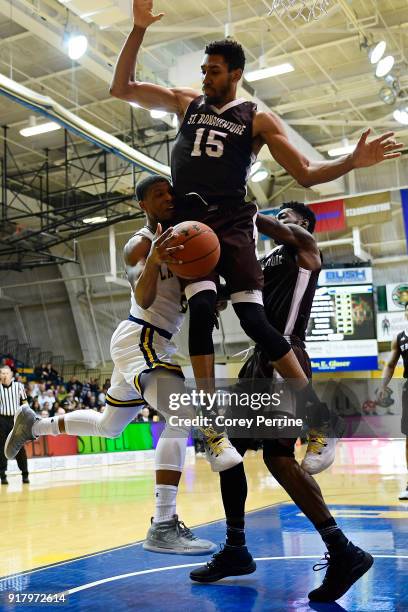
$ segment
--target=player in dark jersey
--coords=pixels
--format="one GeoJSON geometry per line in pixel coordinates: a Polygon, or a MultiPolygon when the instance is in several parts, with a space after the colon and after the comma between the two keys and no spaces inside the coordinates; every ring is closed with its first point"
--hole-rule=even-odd
{"type": "MultiPolygon", "coordinates": [[[[310,361],[304,347],[304,339],[321,264],[321,256],[312,233],[316,222],[313,212],[303,204],[296,202],[283,203],[277,218],[261,215],[257,216],[257,226],[261,232],[274,239],[278,246],[261,261],[265,278],[264,297],[266,312],[269,320],[281,333],[287,335],[307,376],[311,377],[310,361]]],[[[280,438],[262,440],[264,462],[268,469],[319,532],[328,549],[324,559],[327,565],[327,571],[322,585],[308,594],[311,601],[325,602],[334,601],[339,598],[371,567],[373,560],[372,556],[351,543],[338,526],[325,503],[318,482],[295,461],[294,451],[295,439],[280,438]]],[[[245,545],[245,522],[244,518],[247,484],[244,468],[242,463],[220,474],[221,491],[226,517],[227,532],[226,545],[206,565],[194,570],[190,574],[191,579],[198,582],[214,582],[227,576],[248,574],[255,571],[256,565],[245,545]]],[[[240,378],[273,378],[273,366],[261,347],[256,346],[254,353],[241,370],[240,378]]],[[[232,442],[243,457],[247,449],[258,447],[252,438],[232,440],[232,442]]],[[[321,569],[321,563],[315,567],[321,569]]]]}
{"type": "MultiPolygon", "coordinates": [[[[391,345],[391,354],[389,359],[383,370],[382,379],[382,383],[378,393],[379,399],[381,399],[387,395],[387,387],[394,374],[395,368],[400,357],[402,357],[404,369],[403,376],[405,380],[402,393],[402,407],[401,430],[402,434],[406,436],[406,462],[408,471],[408,324],[407,329],[402,331],[393,338],[391,345]]],[[[408,500],[408,482],[406,488],[399,496],[399,500],[408,500]]],[[[405,318],[408,322],[408,301],[405,305],[405,318]]]]}
{"type": "MultiPolygon", "coordinates": [[[[133,0],[134,26],[119,56],[110,90],[112,95],[127,101],[134,101],[146,109],[161,109],[177,114],[181,125],[172,154],[172,173],[179,219],[196,219],[208,224],[216,231],[221,243],[221,255],[217,271],[225,278],[235,311],[245,332],[256,342],[261,344],[281,376],[292,381],[303,400],[319,406],[319,401],[288,343],[268,322],[262,303],[263,274],[256,258],[253,221],[256,211],[255,204],[245,204],[246,185],[252,163],[263,146],[267,145],[273,157],[304,187],[333,180],[356,168],[369,166],[401,154],[396,151],[401,146],[394,141],[392,131],[368,143],[369,129],[364,133],[352,154],[334,161],[316,162],[306,159],[288,140],[281,122],[274,113],[257,112],[255,104],[237,98],[237,88],[245,67],[245,56],[241,46],[235,41],[229,40],[212,43],[207,46],[202,66],[203,93],[187,88],[166,88],[157,84],[137,82],[134,76],[136,59],[147,28],[162,18],[163,14],[153,15],[153,0],[133,0]]],[[[214,351],[212,336],[217,290],[217,274],[188,284],[185,291],[189,304],[190,316],[189,351],[196,379],[207,380],[210,392],[214,386],[214,351]]]]}

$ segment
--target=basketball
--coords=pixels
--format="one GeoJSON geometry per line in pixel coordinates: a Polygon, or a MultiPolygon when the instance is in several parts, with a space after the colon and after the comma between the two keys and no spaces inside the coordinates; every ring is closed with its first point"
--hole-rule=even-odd
{"type": "Polygon", "coordinates": [[[168,266],[173,273],[182,278],[189,279],[199,278],[207,275],[214,269],[218,262],[220,255],[220,244],[217,236],[210,227],[197,221],[186,221],[176,225],[173,230],[174,236],[171,246],[183,245],[184,249],[177,251],[176,257],[183,263],[177,264],[168,264],[168,266]]]}

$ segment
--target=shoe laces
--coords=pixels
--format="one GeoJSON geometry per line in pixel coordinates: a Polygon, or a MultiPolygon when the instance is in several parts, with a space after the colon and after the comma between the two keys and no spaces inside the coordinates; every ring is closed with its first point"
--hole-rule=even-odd
{"type": "Polygon", "coordinates": [[[221,558],[225,551],[225,546],[221,544],[220,545],[220,550],[213,554],[211,558],[207,563],[208,568],[213,568],[220,564],[220,558],[221,558]]]}
{"type": "Polygon", "coordinates": [[[205,437],[205,442],[209,448],[212,453],[217,456],[228,446],[228,442],[223,433],[219,433],[211,427],[209,427],[202,430],[205,437]]]}
{"type": "Polygon", "coordinates": [[[307,453],[321,454],[323,448],[327,446],[327,443],[325,435],[323,433],[316,430],[310,430],[309,437],[309,442],[307,448],[307,453]]]}
{"type": "Polygon", "coordinates": [[[185,524],[183,521],[177,520],[176,525],[176,527],[177,533],[181,535],[185,538],[189,540],[196,540],[197,538],[193,533],[185,524]]]}
{"type": "Polygon", "coordinates": [[[332,561],[330,557],[330,553],[328,552],[327,551],[321,559],[321,562],[317,563],[313,566],[313,571],[320,571],[324,569],[327,569],[332,561]]]}

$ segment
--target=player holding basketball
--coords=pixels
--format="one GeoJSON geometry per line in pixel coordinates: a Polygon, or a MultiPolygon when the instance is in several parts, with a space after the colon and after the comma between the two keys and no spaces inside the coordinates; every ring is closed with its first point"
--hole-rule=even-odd
{"type": "MultiPolygon", "coordinates": [[[[265,283],[263,294],[267,317],[271,324],[288,338],[306,376],[311,379],[312,373],[309,357],[305,349],[304,340],[321,265],[321,255],[312,234],[316,223],[315,214],[306,206],[298,202],[289,202],[282,205],[276,218],[258,214],[257,223],[259,231],[273,239],[278,246],[261,260],[265,283]]],[[[322,585],[308,594],[311,600],[325,602],[338,600],[371,567],[373,560],[372,556],[351,543],[340,529],[327,507],[318,484],[310,474],[332,463],[336,441],[325,439],[310,430],[311,448],[300,467],[295,459],[294,450],[296,439],[262,439],[263,458],[267,468],[311,522],[319,533],[328,549],[323,564],[317,564],[317,569],[328,568],[322,585]],[[317,460],[320,452],[323,460],[317,460]]],[[[224,506],[227,526],[227,537],[225,546],[204,566],[190,572],[191,579],[197,582],[214,582],[228,576],[249,574],[255,571],[256,565],[245,544],[245,503],[248,490],[244,467],[242,463],[220,474],[221,493],[224,506]]],[[[263,349],[256,345],[254,352],[242,368],[239,377],[246,379],[272,379],[274,375],[273,367],[263,349]]],[[[230,440],[243,457],[248,449],[258,449],[260,440],[246,439],[230,440]]]]}
{"type": "MultiPolygon", "coordinates": [[[[182,369],[171,360],[176,348],[171,339],[180,329],[184,316],[181,306],[181,291],[179,281],[169,270],[165,264],[178,261],[174,258],[181,247],[170,246],[171,228],[161,234],[161,224],[169,221],[174,213],[172,187],[167,179],[156,175],[143,180],[137,187],[137,197],[146,215],[146,225],[131,238],[123,249],[128,280],[131,286],[131,305],[128,319],[121,322],[112,336],[111,351],[114,369],[106,399],[106,408],[102,414],[92,410],[77,410],[59,417],[40,419],[28,406],[16,416],[14,427],[6,442],[5,453],[8,458],[13,458],[26,441],[42,435],[87,435],[113,438],[118,436],[135,417],[145,403],[156,409],[166,418],[171,414],[168,406],[158,405],[158,379],[162,387],[169,381],[173,392],[185,392],[182,369]]],[[[155,454],[156,479],[155,498],[156,504],[155,515],[143,548],[156,552],[191,554],[207,554],[215,548],[211,542],[197,538],[178,518],[176,511],[176,496],[183,466],[190,427],[172,426],[167,424],[157,446],[155,454]]],[[[221,445],[210,438],[205,441],[214,452],[208,454],[213,471],[228,469],[243,460],[226,438],[221,445]]],[[[185,412],[179,411],[180,421],[196,416],[193,408],[187,408],[185,412]]]]}
{"type": "MultiPolygon", "coordinates": [[[[403,376],[405,380],[402,392],[402,407],[401,430],[402,434],[406,436],[406,461],[408,470],[408,328],[395,336],[392,341],[391,346],[391,354],[387,363],[384,368],[382,376],[382,383],[378,393],[380,399],[387,396],[387,387],[394,374],[396,366],[400,357],[402,357],[404,369],[403,376]]],[[[399,496],[399,500],[408,500],[408,482],[406,488],[399,496]]],[[[408,301],[405,305],[405,318],[408,322],[408,301]]]]}
{"type": "MultiPolygon", "coordinates": [[[[254,103],[237,98],[237,88],[245,67],[245,57],[242,47],[235,41],[229,40],[207,44],[201,69],[204,95],[190,88],[167,88],[154,84],[135,81],[135,62],[147,28],[162,18],[163,14],[153,15],[153,0],[133,0],[134,26],[119,55],[110,91],[113,96],[137,103],[146,109],[162,109],[177,115],[181,124],[172,152],[171,167],[179,220],[192,219],[204,222],[217,233],[221,246],[221,255],[217,271],[225,278],[233,306],[243,329],[251,339],[261,346],[281,376],[292,381],[302,401],[322,410],[324,420],[328,418],[327,409],[321,405],[287,341],[268,322],[262,302],[263,275],[255,253],[254,226],[255,204],[245,204],[246,186],[251,166],[261,148],[267,145],[274,159],[304,187],[333,180],[356,168],[369,166],[400,155],[390,132],[368,143],[369,129],[362,135],[354,153],[330,162],[317,162],[306,159],[288,140],[281,122],[274,113],[258,112],[254,103]]],[[[190,311],[189,350],[196,380],[207,381],[209,391],[214,389],[214,350],[212,336],[218,275],[214,274],[187,285],[185,291],[190,311]]]]}

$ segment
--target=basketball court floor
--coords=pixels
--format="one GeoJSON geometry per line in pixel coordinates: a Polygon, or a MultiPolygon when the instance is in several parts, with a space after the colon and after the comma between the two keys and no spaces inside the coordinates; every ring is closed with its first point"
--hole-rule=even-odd
{"type": "MultiPolygon", "coordinates": [[[[398,611],[408,610],[408,502],[398,501],[398,492],[406,485],[405,446],[402,440],[357,440],[342,442],[338,448],[336,464],[317,478],[332,512],[345,533],[357,544],[370,551],[375,557],[374,567],[337,604],[309,604],[306,594],[321,582],[325,571],[312,571],[326,550],[310,524],[266,470],[259,454],[250,453],[245,461],[249,487],[247,527],[248,546],[257,562],[257,572],[249,576],[225,579],[210,585],[193,584],[188,577],[190,569],[206,561],[206,557],[163,555],[145,552],[141,546],[153,508],[154,465],[127,465],[34,474],[30,485],[23,487],[18,476],[10,477],[10,485],[0,489],[0,522],[2,533],[2,553],[0,563],[1,609],[38,609],[42,606],[16,600],[17,594],[64,593],[65,602],[46,604],[46,608],[70,610],[148,610],[169,612],[191,607],[199,611],[305,610],[398,611]]],[[[201,536],[222,544],[225,530],[217,475],[211,473],[204,459],[190,455],[182,480],[178,509],[181,518],[201,536]]]]}

